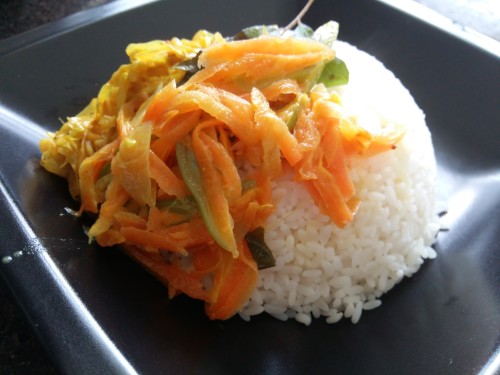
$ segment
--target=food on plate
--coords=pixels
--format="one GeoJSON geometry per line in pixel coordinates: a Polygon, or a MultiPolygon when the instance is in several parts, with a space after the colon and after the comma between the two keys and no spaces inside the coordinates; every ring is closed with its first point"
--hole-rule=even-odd
{"type": "Polygon", "coordinates": [[[424,259],[436,256],[431,246],[439,228],[434,210],[435,162],[431,139],[423,114],[399,81],[372,57],[337,38],[338,24],[332,21],[314,30],[301,23],[293,30],[270,26],[251,27],[231,38],[201,30],[191,39],[159,40],[127,46],[130,63],[121,65],[86,108],[40,142],[42,167],[67,179],[72,197],[80,202],[80,213],[87,212],[97,216],[87,235],[101,246],[119,246],[167,285],[170,298],[182,293],[205,302],[205,312],[210,319],[226,319],[238,313],[245,320],[264,311],[282,320],[293,318],[308,325],[314,317],[324,316],[329,323],[345,317],[357,323],[362,311],[380,306],[380,296],[401,280],[417,271],[424,259]]]}

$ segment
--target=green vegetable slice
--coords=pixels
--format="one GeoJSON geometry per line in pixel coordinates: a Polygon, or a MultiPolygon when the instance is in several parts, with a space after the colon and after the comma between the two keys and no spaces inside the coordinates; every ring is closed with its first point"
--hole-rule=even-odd
{"type": "Polygon", "coordinates": [[[320,63],[313,65],[293,74],[290,78],[295,79],[299,84],[304,92],[309,93],[312,88],[318,81],[323,71],[325,65],[322,61],[320,63]]]}
{"type": "Polygon", "coordinates": [[[292,131],[297,121],[300,112],[307,104],[308,100],[308,96],[305,94],[299,94],[296,98],[284,107],[277,111],[277,115],[284,121],[290,131],[292,131]]]}
{"type": "Polygon", "coordinates": [[[328,22],[320,26],[313,32],[312,39],[322,43],[326,45],[330,48],[334,48],[334,44],[337,39],[339,31],[339,24],[334,21],[328,21],[328,22]]]}
{"type": "Polygon", "coordinates": [[[312,38],[314,33],[314,30],[309,26],[301,22],[300,21],[293,31],[294,36],[298,38],[300,37],[307,38],[312,38]]]}
{"type": "Polygon", "coordinates": [[[322,83],[326,86],[329,87],[347,84],[349,80],[349,72],[346,65],[344,61],[336,57],[336,58],[326,64],[322,72],[318,82],[322,83]]]}
{"type": "Polygon", "coordinates": [[[216,242],[223,248],[230,251],[232,247],[225,239],[223,234],[219,229],[216,224],[214,213],[209,204],[208,199],[203,188],[203,181],[201,171],[193,151],[188,146],[181,142],[176,143],[176,155],[179,168],[184,181],[188,189],[191,193],[197,205],[199,211],[207,229],[214,240],[216,242]]]}
{"type": "Polygon", "coordinates": [[[200,70],[201,70],[198,64],[198,60],[200,55],[203,51],[199,51],[196,56],[190,59],[181,62],[174,66],[175,70],[176,69],[185,71],[186,73],[182,79],[178,84],[181,85],[184,83],[195,74],[200,70]]]}
{"type": "Polygon", "coordinates": [[[158,200],[156,203],[157,207],[162,210],[165,209],[173,213],[185,216],[189,218],[195,215],[198,211],[197,204],[192,196],[188,196],[181,199],[173,198],[158,200]]]}
{"type": "Polygon", "coordinates": [[[282,29],[275,25],[256,25],[244,29],[231,38],[228,39],[233,40],[243,40],[256,38],[262,35],[276,35],[280,33],[282,29]]]}
{"type": "Polygon", "coordinates": [[[276,263],[274,256],[269,248],[266,244],[264,240],[264,230],[261,226],[253,231],[248,233],[245,237],[246,242],[259,270],[274,267],[276,263]]]}

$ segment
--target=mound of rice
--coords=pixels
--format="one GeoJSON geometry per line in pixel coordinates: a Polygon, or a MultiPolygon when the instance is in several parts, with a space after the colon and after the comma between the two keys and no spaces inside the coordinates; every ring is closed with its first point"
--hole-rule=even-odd
{"type": "Polygon", "coordinates": [[[249,320],[251,316],[265,312],[281,320],[294,319],[309,326],[313,318],[325,317],[327,323],[336,323],[344,317],[357,324],[364,310],[371,310],[381,305],[380,297],[404,278],[414,274],[426,258],[433,258],[437,255],[431,247],[440,228],[434,206],[436,164],[430,134],[426,125],[424,115],[400,81],[376,59],[346,43],[338,41],[336,45],[337,55],[345,61],[350,71],[350,83],[337,90],[348,113],[367,129],[377,130],[393,122],[403,124],[408,130],[397,149],[374,157],[355,161],[351,173],[358,196],[362,202],[353,222],[343,229],[336,227],[329,218],[321,213],[303,186],[293,181],[291,174],[286,174],[273,185],[273,195],[277,208],[267,222],[264,239],[276,257],[276,266],[260,271],[258,287],[240,313],[242,319],[249,320]]]}

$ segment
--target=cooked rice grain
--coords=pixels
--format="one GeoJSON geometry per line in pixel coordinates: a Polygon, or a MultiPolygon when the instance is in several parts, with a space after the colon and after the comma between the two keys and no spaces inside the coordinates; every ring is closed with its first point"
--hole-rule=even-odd
{"type": "Polygon", "coordinates": [[[265,239],[276,258],[276,267],[260,271],[258,287],[240,313],[245,320],[264,311],[281,320],[292,318],[308,326],[314,318],[324,316],[327,323],[336,323],[344,317],[357,324],[364,310],[371,310],[381,305],[380,297],[400,281],[416,272],[426,258],[433,258],[437,255],[431,246],[439,229],[434,200],[436,164],[430,134],[426,126],[424,115],[400,81],[379,62],[367,54],[343,42],[336,42],[337,55],[347,63],[350,71],[350,81],[348,85],[337,90],[349,115],[369,130],[377,130],[395,122],[407,127],[407,134],[395,150],[367,159],[354,161],[351,176],[362,204],[352,223],[342,229],[335,226],[318,208],[309,196],[304,186],[295,182],[289,173],[274,183],[273,193],[277,208],[266,224],[265,239]]]}

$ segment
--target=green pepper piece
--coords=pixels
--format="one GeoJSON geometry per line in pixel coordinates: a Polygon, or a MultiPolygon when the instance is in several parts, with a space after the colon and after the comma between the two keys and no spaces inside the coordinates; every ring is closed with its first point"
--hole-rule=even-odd
{"type": "Polygon", "coordinates": [[[179,168],[184,181],[188,189],[191,193],[197,205],[199,211],[207,229],[214,240],[223,248],[229,251],[232,251],[232,246],[224,236],[224,235],[219,229],[216,224],[214,213],[211,208],[207,197],[203,188],[203,181],[201,171],[193,151],[188,146],[181,142],[176,143],[176,155],[179,168]]]}

